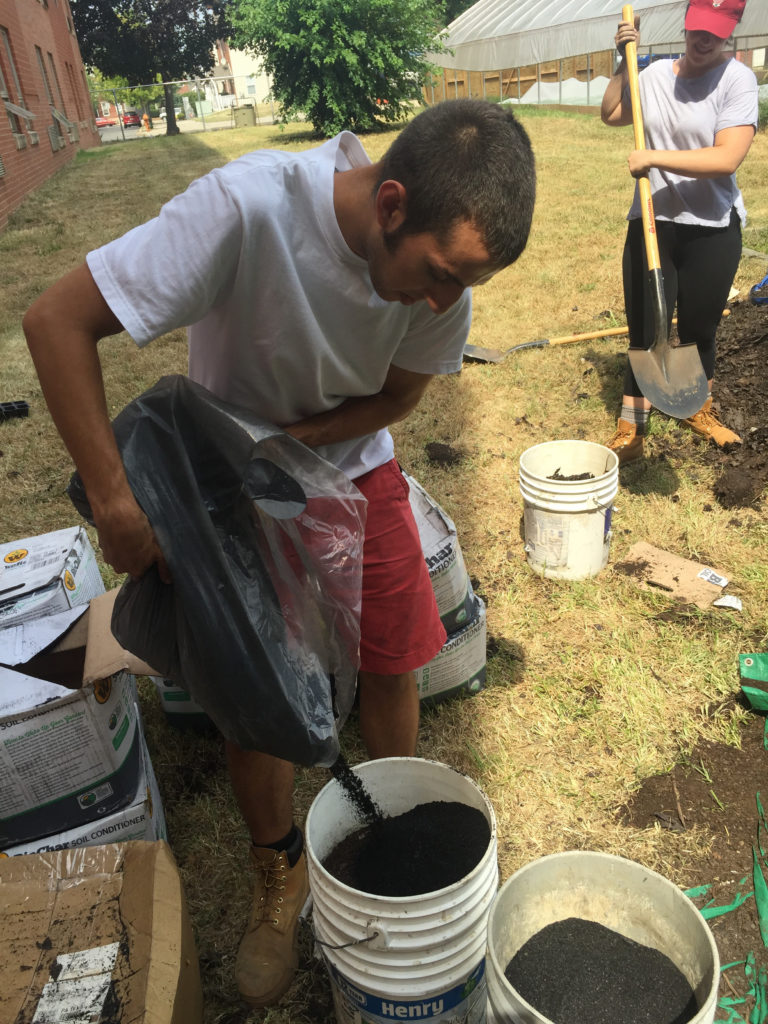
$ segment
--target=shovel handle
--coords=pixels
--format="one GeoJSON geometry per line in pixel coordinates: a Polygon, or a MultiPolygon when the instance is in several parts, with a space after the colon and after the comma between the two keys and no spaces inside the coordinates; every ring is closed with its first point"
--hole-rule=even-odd
{"type": "MultiPolygon", "coordinates": [[[[650,185],[647,175],[643,175],[638,180],[648,270],[652,273],[661,269],[650,185]]],[[[646,149],[643,119],[640,98],[636,43],[628,42],[625,47],[625,58],[628,70],[635,145],[636,150],[646,149]]],[[[622,20],[632,25],[635,23],[632,5],[625,5],[622,9],[622,20]]]]}

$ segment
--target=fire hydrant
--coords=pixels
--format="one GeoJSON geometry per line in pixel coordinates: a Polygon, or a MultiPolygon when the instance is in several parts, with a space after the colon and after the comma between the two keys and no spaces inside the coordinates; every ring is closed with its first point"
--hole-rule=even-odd
{"type": "Polygon", "coordinates": [[[150,120],[149,115],[145,112],[142,117],[143,126],[145,131],[148,133],[151,131],[151,124],[150,120]]]}

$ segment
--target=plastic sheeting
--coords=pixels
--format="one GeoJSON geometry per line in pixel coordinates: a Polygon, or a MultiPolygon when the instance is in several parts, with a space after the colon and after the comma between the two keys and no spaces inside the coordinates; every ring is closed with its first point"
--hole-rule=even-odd
{"type": "MultiPolygon", "coordinates": [[[[172,585],[162,583],[154,567],[139,580],[126,580],[116,602],[111,627],[120,644],[193,696],[227,738],[243,748],[261,751],[296,763],[331,766],[338,753],[338,731],[353,703],[358,668],[362,557],[366,501],[346,476],[304,445],[245,410],[229,406],[183,376],[166,377],[124,409],[112,424],[131,488],[154,530],[173,577],[172,585]]],[[[91,522],[91,512],[79,476],[75,473],[68,492],[79,511],[91,522]]]]}
{"type": "MultiPolygon", "coordinates": [[[[480,0],[449,25],[442,40],[452,52],[429,56],[440,67],[479,71],[511,69],[611,49],[616,28],[621,18],[622,0],[480,0]]],[[[653,47],[656,52],[668,46],[679,49],[683,40],[683,22],[688,0],[645,0],[633,6],[634,13],[641,17],[641,54],[653,47]]],[[[735,46],[739,51],[768,45],[768,4],[763,0],[748,0],[744,15],[735,33],[735,46]]]]}

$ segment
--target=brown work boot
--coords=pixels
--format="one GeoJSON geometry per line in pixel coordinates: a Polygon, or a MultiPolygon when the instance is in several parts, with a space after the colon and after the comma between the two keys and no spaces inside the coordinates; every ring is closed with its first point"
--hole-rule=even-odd
{"type": "Polygon", "coordinates": [[[297,944],[299,915],[309,895],[309,886],[305,854],[303,850],[294,867],[290,867],[286,852],[267,848],[252,847],[251,854],[256,873],[256,881],[253,907],[248,925],[239,947],[235,969],[236,982],[242,999],[254,1008],[272,1005],[286,992],[293,980],[298,964],[297,944]]]}
{"type": "Polygon", "coordinates": [[[720,447],[733,443],[742,443],[740,436],[722,424],[712,410],[712,396],[710,395],[701,410],[691,417],[681,420],[696,433],[711,440],[720,447]]]}
{"type": "Polygon", "coordinates": [[[643,435],[637,433],[637,425],[619,417],[616,431],[606,443],[606,447],[615,452],[621,465],[643,457],[644,440],[643,435]]]}

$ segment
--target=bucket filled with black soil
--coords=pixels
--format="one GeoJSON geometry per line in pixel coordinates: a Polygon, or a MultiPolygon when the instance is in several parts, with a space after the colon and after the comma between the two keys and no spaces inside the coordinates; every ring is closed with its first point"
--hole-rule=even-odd
{"type": "Polygon", "coordinates": [[[707,924],[693,903],[671,881],[633,861],[601,853],[574,851],[542,858],[517,871],[499,890],[490,915],[488,961],[489,1024],[649,1024],[712,1024],[715,1015],[720,966],[716,945],[707,924]]]}
{"type": "Polygon", "coordinates": [[[485,972],[488,914],[498,886],[495,815],[489,801],[473,781],[441,763],[415,758],[389,758],[361,764],[352,769],[379,814],[361,813],[360,801],[337,778],[327,784],[314,800],[306,820],[306,842],[315,938],[330,973],[337,1024],[351,1024],[362,1016],[373,1024],[393,1019],[484,1022],[487,1002],[485,972]]]}
{"type": "Polygon", "coordinates": [[[536,445],[524,451],[519,460],[519,482],[524,504],[523,520],[526,556],[529,566],[538,574],[549,578],[580,579],[596,575],[606,564],[609,556],[613,504],[618,491],[618,459],[615,453],[603,445],[581,440],[557,440],[536,445]]]}

